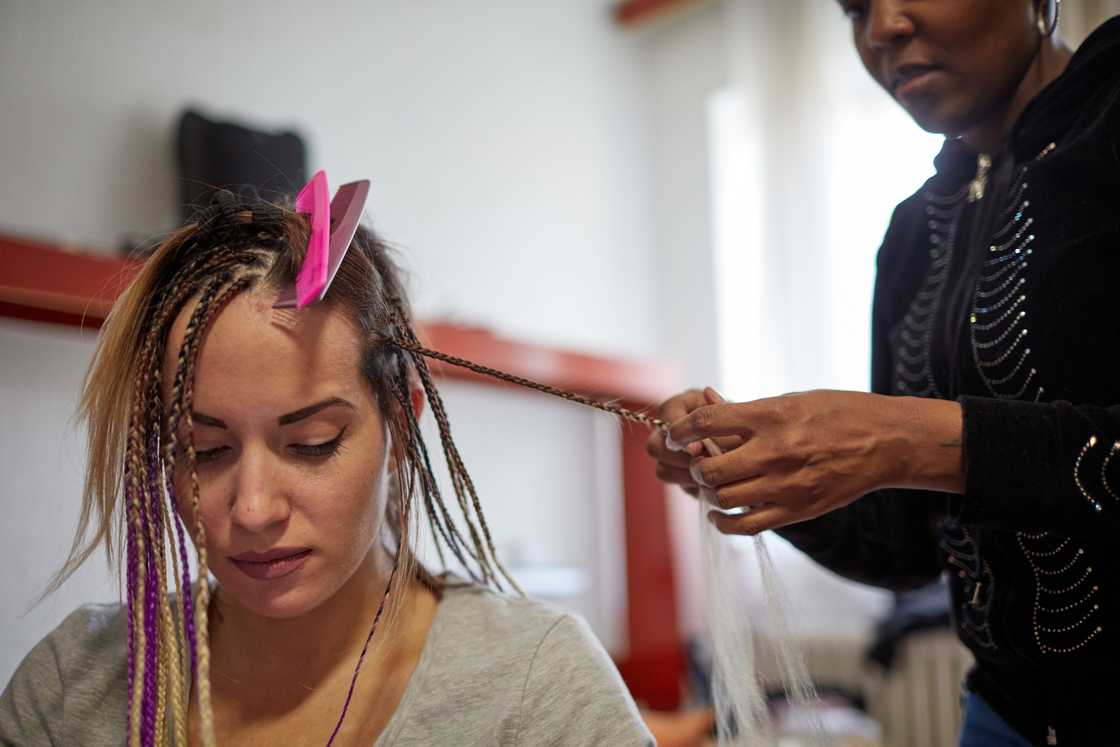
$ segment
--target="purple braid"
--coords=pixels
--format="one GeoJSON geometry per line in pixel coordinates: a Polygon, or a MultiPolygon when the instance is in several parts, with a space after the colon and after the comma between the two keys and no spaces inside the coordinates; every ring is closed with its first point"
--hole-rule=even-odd
{"type": "MultiPolygon", "coordinates": [[[[187,643],[189,648],[191,680],[193,683],[195,676],[196,658],[197,654],[196,650],[197,644],[193,611],[193,601],[190,583],[190,573],[185,540],[185,533],[182,521],[174,507],[172,521],[176,529],[182,574],[182,605],[186,629],[187,643]]],[[[168,476],[166,488],[172,508],[177,505],[172,483],[172,479],[168,476]]]]}
{"type": "MultiPolygon", "coordinates": [[[[170,519],[176,530],[178,550],[181,565],[182,583],[181,604],[184,614],[186,641],[180,643],[188,647],[190,658],[190,668],[192,683],[195,675],[196,642],[193,615],[193,604],[191,594],[189,564],[185,542],[184,530],[176,508],[175,494],[173,486],[174,464],[162,465],[160,444],[154,429],[149,441],[148,462],[150,466],[152,502],[153,507],[157,507],[157,502],[162,503],[158,482],[158,476],[163,466],[164,486],[167,494],[170,519]]],[[[157,414],[154,421],[160,420],[157,414]]]]}
{"type": "MultiPolygon", "coordinates": [[[[125,494],[126,504],[126,538],[128,627],[127,650],[128,672],[128,701],[131,705],[136,684],[135,616],[137,589],[138,563],[135,533],[131,519],[134,511],[132,490],[126,488],[125,494]]],[[[124,481],[125,486],[130,485],[129,472],[127,466],[124,481]]],[[[131,722],[131,708],[129,708],[129,721],[131,722]]]]}
{"type": "Polygon", "coordinates": [[[144,536],[149,539],[145,544],[146,571],[145,612],[144,628],[146,637],[144,691],[142,708],[141,741],[143,747],[148,747],[154,744],[155,736],[155,714],[157,702],[156,687],[156,672],[158,653],[158,581],[154,550],[150,537],[150,520],[147,511],[141,511],[141,517],[144,536]]]}
{"type": "Polygon", "coordinates": [[[358,659],[340,715],[325,747],[331,747],[340,731],[356,688],[357,680],[368,649],[383,613],[386,601],[389,597],[399,565],[399,560],[394,564],[387,583],[385,591],[379,604],[366,639],[358,659]]]}

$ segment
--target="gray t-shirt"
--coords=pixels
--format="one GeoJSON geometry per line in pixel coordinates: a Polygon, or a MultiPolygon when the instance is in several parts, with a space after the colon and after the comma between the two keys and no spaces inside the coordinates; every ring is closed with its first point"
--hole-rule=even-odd
{"type": "MultiPolygon", "coordinates": [[[[541,602],[500,595],[478,587],[449,587],[443,595],[421,655],[399,705],[375,746],[464,745],[648,745],[654,744],[611,660],[582,620],[541,602]]],[[[77,610],[27,654],[0,698],[0,746],[80,745],[118,747],[125,742],[127,701],[126,615],[120,605],[90,605],[77,610]]]]}

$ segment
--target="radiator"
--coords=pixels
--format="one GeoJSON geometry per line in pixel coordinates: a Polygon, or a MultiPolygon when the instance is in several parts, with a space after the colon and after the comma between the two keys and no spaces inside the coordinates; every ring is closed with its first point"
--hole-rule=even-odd
{"type": "Polygon", "coordinates": [[[883,747],[952,747],[957,744],[961,720],[960,695],[964,675],[973,663],[972,656],[950,630],[915,634],[900,645],[894,665],[890,671],[869,676],[867,689],[869,713],[882,725],[883,747]]]}

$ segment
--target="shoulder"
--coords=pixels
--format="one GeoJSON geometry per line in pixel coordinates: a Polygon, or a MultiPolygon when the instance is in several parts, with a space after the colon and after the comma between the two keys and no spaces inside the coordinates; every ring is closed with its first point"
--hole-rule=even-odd
{"type": "Polygon", "coordinates": [[[499,674],[509,677],[517,673],[524,680],[545,642],[549,639],[578,637],[580,645],[571,653],[577,657],[588,649],[602,650],[597,641],[583,621],[552,605],[527,598],[503,594],[475,585],[456,585],[445,588],[435,623],[436,633],[430,640],[434,662],[439,671],[466,676],[493,676],[499,674]]]}
{"type": "Polygon", "coordinates": [[[127,682],[127,616],[121,605],[88,605],[75,610],[29,652],[13,675],[0,700],[0,742],[10,740],[20,744],[64,743],[68,741],[66,729],[75,724],[83,724],[83,734],[89,735],[91,744],[98,744],[97,736],[108,736],[117,741],[123,736],[127,682]]]}
{"type": "Polygon", "coordinates": [[[525,597],[501,594],[478,586],[468,585],[448,588],[441,603],[441,638],[470,639],[481,656],[488,661],[516,662],[529,675],[531,669],[534,675],[571,667],[589,661],[614,669],[614,665],[587,623],[580,617],[551,604],[525,597]],[[496,651],[504,654],[495,659],[496,651]]]}
{"type": "Polygon", "coordinates": [[[926,241],[928,233],[927,226],[929,218],[926,213],[926,195],[928,191],[928,182],[895,206],[876,259],[877,270],[880,275],[887,275],[897,270],[903,259],[914,254],[911,248],[918,243],[926,241]]]}
{"type": "Polygon", "coordinates": [[[75,683],[89,677],[92,670],[99,670],[107,666],[113,668],[117,663],[124,664],[127,656],[127,619],[125,609],[120,605],[85,605],[72,612],[28,653],[13,679],[26,669],[31,673],[44,676],[51,669],[63,683],[75,683]]]}
{"type": "Polygon", "coordinates": [[[563,734],[563,744],[597,743],[632,744],[645,744],[645,728],[613,662],[583,619],[544,602],[501,594],[475,586],[459,586],[446,589],[438,619],[439,629],[428,678],[439,672],[441,679],[456,676],[458,689],[471,681],[485,685],[486,698],[502,700],[489,705],[491,714],[505,713],[506,717],[506,735],[518,735],[514,742],[536,744],[546,733],[563,734]],[[576,714],[603,716],[583,726],[572,721],[576,714]],[[587,730],[600,730],[587,735],[590,741],[582,740],[581,732],[587,730]]]}
{"type": "Polygon", "coordinates": [[[878,257],[879,271],[890,270],[903,257],[914,253],[907,250],[918,244],[928,244],[930,234],[938,224],[944,223],[955,208],[962,202],[966,185],[973,177],[976,167],[976,156],[960,143],[952,139],[946,139],[933,162],[934,172],[917,190],[897,204],[893,212],[878,257]]]}
{"type": "Polygon", "coordinates": [[[441,614],[455,619],[457,625],[477,626],[485,629],[492,635],[508,641],[527,642],[538,641],[563,619],[571,616],[554,605],[521,596],[498,593],[486,588],[471,584],[450,585],[445,589],[441,603],[441,614]]]}

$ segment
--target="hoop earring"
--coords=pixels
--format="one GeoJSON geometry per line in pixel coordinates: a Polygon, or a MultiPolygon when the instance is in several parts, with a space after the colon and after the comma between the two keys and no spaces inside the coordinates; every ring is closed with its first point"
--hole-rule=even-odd
{"type": "Polygon", "coordinates": [[[1036,8],[1036,24],[1040,33],[1043,38],[1048,38],[1053,35],[1057,28],[1061,11],[1061,0],[1040,0],[1036,8]]]}

